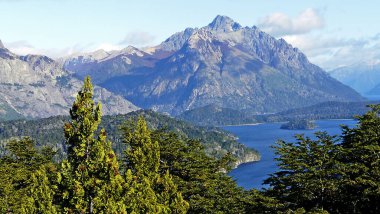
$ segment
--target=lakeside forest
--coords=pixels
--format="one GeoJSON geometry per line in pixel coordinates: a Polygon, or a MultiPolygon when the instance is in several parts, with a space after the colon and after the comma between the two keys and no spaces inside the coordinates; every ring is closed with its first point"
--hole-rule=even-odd
{"type": "Polygon", "coordinates": [[[202,142],[179,135],[167,129],[154,129],[148,127],[144,117],[139,117],[124,123],[121,128],[123,149],[117,155],[112,147],[113,142],[108,139],[107,129],[99,127],[102,120],[101,105],[93,102],[93,88],[88,76],[70,111],[71,120],[63,125],[67,153],[58,158],[56,148],[30,138],[12,139],[3,145],[0,161],[0,213],[7,213],[380,213],[380,187],[380,116],[380,105],[371,105],[369,111],[358,118],[358,126],[353,128],[343,127],[343,136],[330,136],[326,133],[316,133],[314,140],[298,134],[295,143],[278,141],[275,148],[279,170],[270,176],[264,183],[269,185],[268,189],[256,190],[243,190],[226,174],[231,168],[235,158],[228,152],[221,156],[213,156],[206,152],[202,142]]]}

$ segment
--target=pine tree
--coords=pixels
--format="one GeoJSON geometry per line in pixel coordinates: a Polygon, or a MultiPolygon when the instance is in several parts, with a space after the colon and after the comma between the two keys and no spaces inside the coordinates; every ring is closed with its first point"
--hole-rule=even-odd
{"type": "Polygon", "coordinates": [[[96,138],[96,134],[101,118],[101,104],[95,105],[93,98],[93,88],[89,77],[86,77],[83,88],[79,92],[73,105],[70,110],[71,122],[65,124],[64,129],[67,147],[67,160],[62,162],[61,171],[58,178],[60,185],[62,201],[62,211],[66,213],[125,213],[125,206],[122,200],[123,179],[119,172],[119,168],[116,156],[111,147],[111,143],[106,140],[106,133],[103,128],[96,138]]]}
{"type": "Polygon", "coordinates": [[[127,146],[127,150],[125,151],[126,159],[126,171],[125,176],[127,185],[126,202],[128,208],[127,210],[132,213],[186,213],[189,204],[182,198],[181,192],[177,191],[177,186],[173,183],[172,178],[168,172],[163,176],[160,176],[159,172],[160,164],[160,150],[158,142],[151,139],[151,133],[147,126],[146,121],[141,116],[135,125],[124,127],[124,142],[127,146]]]}

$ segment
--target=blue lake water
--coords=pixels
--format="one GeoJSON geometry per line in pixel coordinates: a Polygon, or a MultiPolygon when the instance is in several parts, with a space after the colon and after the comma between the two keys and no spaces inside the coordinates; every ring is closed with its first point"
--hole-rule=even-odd
{"type": "Polygon", "coordinates": [[[273,173],[278,169],[274,158],[274,151],[270,146],[275,144],[276,141],[280,139],[289,142],[295,142],[294,134],[303,134],[304,132],[305,136],[313,137],[313,133],[320,131],[325,131],[332,135],[341,135],[341,129],[340,125],[344,124],[354,128],[356,121],[354,120],[320,120],[315,122],[317,127],[313,130],[288,130],[280,129],[281,123],[268,123],[255,125],[233,126],[227,126],[222,128],[233,133],[240,138],[238,141],[244,144],[248,147],[258,150],[261,155],[261,160],[257,162],[243,164],[233,170],[229,173],[236,181],[238,185],[248,189],[254,188],[259,189],[263,188],[262,182],[269,176],[267,175],[273,173]]]}

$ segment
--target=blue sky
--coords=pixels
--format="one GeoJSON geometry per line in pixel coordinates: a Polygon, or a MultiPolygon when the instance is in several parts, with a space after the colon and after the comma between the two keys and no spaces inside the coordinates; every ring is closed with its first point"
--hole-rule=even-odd
{"type": "Polygon", "coordinates": [[[54,58],[77,52],[87,52],[102,48],[107,50],[120,49],[129,45],[140,47],[156,45],[174,33],[183,30],[187,27],[201,27],[207,25],[217,15],[227,15],[244,26],[251,26],[255,25],[278,38],[282,37],[294,46],[300,48],[309,58],[313,62],[327,69],[363,61],[372,62],[380,59],[380,12],[380,4],[374,0],[359,1],[349,0],[342,1],[322,0],[289,0],[285,1],[275,0],[194,0],[190,1],[170,0],[142,0],[138,1],[118,0],[0,0],[0,38],[9,49],[19,54],[35,53],[48,55],[54,58]]]}

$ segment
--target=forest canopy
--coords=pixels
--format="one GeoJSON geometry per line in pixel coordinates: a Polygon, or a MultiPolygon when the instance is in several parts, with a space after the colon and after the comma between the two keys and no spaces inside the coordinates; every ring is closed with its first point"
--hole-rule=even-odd
{"type": "Polygon", "coordinates": [[[380,213],[380,187],[380,105],[370,105],[371,110],[358,118],[358,124],[355,128],[344,127],[342,136],[331,136],[324,132],[316,133],[314,139],[300,135],[296,136],[295,142],[278,141],[274,149],[277,155],[278,171],[271,175],[265,182],[270,187],[260,190],[245,190],[237,186],[233,179],[226,174],[235,160],[229,152],[218,159],[206,154],[204,146],[200,141],[184,137],[166,129],[153,129],[148,127],[146,120],[142,117],[126,122],[122,127],[123,156],[117,156],[109,139],[105,127],[99,127],[102,120],[101,105],[94,102],[91,80],[87,77],[70,111],[70,120],[62,126],[68,155],[62,159],[56,158],[57,153],[56,149],[28,137],[6,141],[4,152],[0,159],[0,213],[7,213],[380,213]]]}

